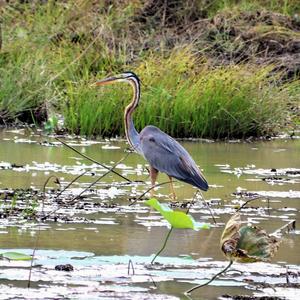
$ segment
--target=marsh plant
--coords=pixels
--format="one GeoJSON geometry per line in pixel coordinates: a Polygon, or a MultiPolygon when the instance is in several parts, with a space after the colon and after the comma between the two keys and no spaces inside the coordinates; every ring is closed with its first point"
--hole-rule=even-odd
{"type": "Polygon", "coordinates": [[[135,115],[135,123],[139,129],[151,123],[175,137],[200,137],[217,138],[244,137],[276,134],[290,124],[299,122],[299,77],[294,63],[286,67],[283,59],[272,60],[273,55],[280,55],[279,48],[292,54],[297,45],[299,20],[295,14],[299,8],[298,1],[241,1],[216,1],[210,6],[205,5],[206,1],[177,1],[163,12],[163,1],[125,1],[94,2],[86,1],[12,1],[1,6],[0,88],[0,123],[5,125],[20,121],[39,125],[57,113],[64,115],[66,129],[70,132],[92,136],[119,136],[124,134],[122,118],[124,108],[131,96],[129,87],[125,85],[116,85],[99,89],[90,86],[94,81],[105,76],[128,70],[135,71],[143,81],[141,105],[135,115]],[[288,80],[284,81],[281,72],[289,73],[288,80]],[[269,25],[262,23],[266,19],[269,25]]]}
{"type": "MultiPolygon", "coordinates": [[[[247,64],[213,68],[209,68],[206,62],[198,59],[187,49],[181,49],[173,52],[170,57],[164,59],[156,55],[151,55],[135,68],[136,73],[141,75],[142,85],[142,98],[141,103],[134,116],[136,126],[140,129],[149,124],[155,125],[173,136],[180,137],[201,137],[222,138],[258,136],[269,134],[274,134],[283,128],[289,114],[288,104],[298,102],[295,96],[297,87],[296,82],[285,84],[278,84],[278,75],[270,76],[272,66],[262,66],[258,68],[247,64]]],[[[64,111],[66,125],[72,132],[90,135],[123,135],[123,111],[131,96],[131,87],[124,84],[103,88],[91,89],[87,83],[83,82],[76,85],[70,84],[66,92],[68,100],[64,111]]]]}

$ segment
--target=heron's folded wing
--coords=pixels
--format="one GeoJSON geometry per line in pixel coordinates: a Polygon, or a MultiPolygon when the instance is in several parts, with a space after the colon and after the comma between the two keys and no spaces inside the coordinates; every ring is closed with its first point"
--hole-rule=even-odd
{"type": "Polygon", "coordinates": [[[145,158],[149,161],[150,165],[161,172],[165,173],[170,176],[191,184],[198,187],[203,190],[207,190],[208,186],[207,182],[199,169],[187,151],[175,140],[168,135],[160,131],[154,133],[149,133],[141,138],[141,147],[145,158]]]}

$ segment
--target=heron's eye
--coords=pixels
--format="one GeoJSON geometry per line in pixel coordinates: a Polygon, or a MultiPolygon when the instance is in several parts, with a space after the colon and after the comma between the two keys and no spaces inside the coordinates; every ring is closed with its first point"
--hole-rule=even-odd
{"type": "Polygon", "coordinates": [[[151,138],[150,136],[149,141],[154,142],[155,142],[155,140],[152,136],[151,138]]]}

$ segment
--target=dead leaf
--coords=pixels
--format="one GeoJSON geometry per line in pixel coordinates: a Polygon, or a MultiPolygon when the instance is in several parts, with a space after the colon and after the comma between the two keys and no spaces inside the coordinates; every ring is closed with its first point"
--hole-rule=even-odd
{"type": "Polygon", "coordinates": [[[281,241],[276,238],[267,234],[265,230],[257,226],[242,225],[240,213],[235,213],[230,219],[227,223],[223,232],[220,243],[221,245],[221,249],[227,258],[234,261],[245,263],[263,261],[269,261],[274,256],[278,249],[280,242],[281,241]]]}

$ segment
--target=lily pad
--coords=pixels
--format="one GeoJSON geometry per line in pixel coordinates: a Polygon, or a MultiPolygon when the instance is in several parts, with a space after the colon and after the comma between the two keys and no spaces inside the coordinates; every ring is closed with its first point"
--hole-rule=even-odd
{"type": "Polygon", "coordinates": [[[5,252],[0,254],[0,259],[4,259],[16,261],[27,261],[32,259],[32,257],[28,255],[22,253],[14,252],[5,252]]]}
{"type": "Polygon", "coordinates": [[[204,229],[208,229],[210,228],[210,224],[206,223],[202,223],[196,222],[192,216],[180,211],[175,211],[170,208],[166,205],[161,203],[156,199],[152,198],[148,200],[147,199],[146,204],[158,211],[170,224],[173,228],[180,229],[192,229],[197,230],[204,229]]]}
{"type": "Polygon", "coordinates": [[[230,219],[227,223],[221,237],[221,249],[227,258],[234,261],[245,263],[263,261],[269,261],[274,256],[278,249],[280,241],[276,238],[267,234],[262,228],[255,226],[242,225],[240,213],[235,213],[230,219]]]}

